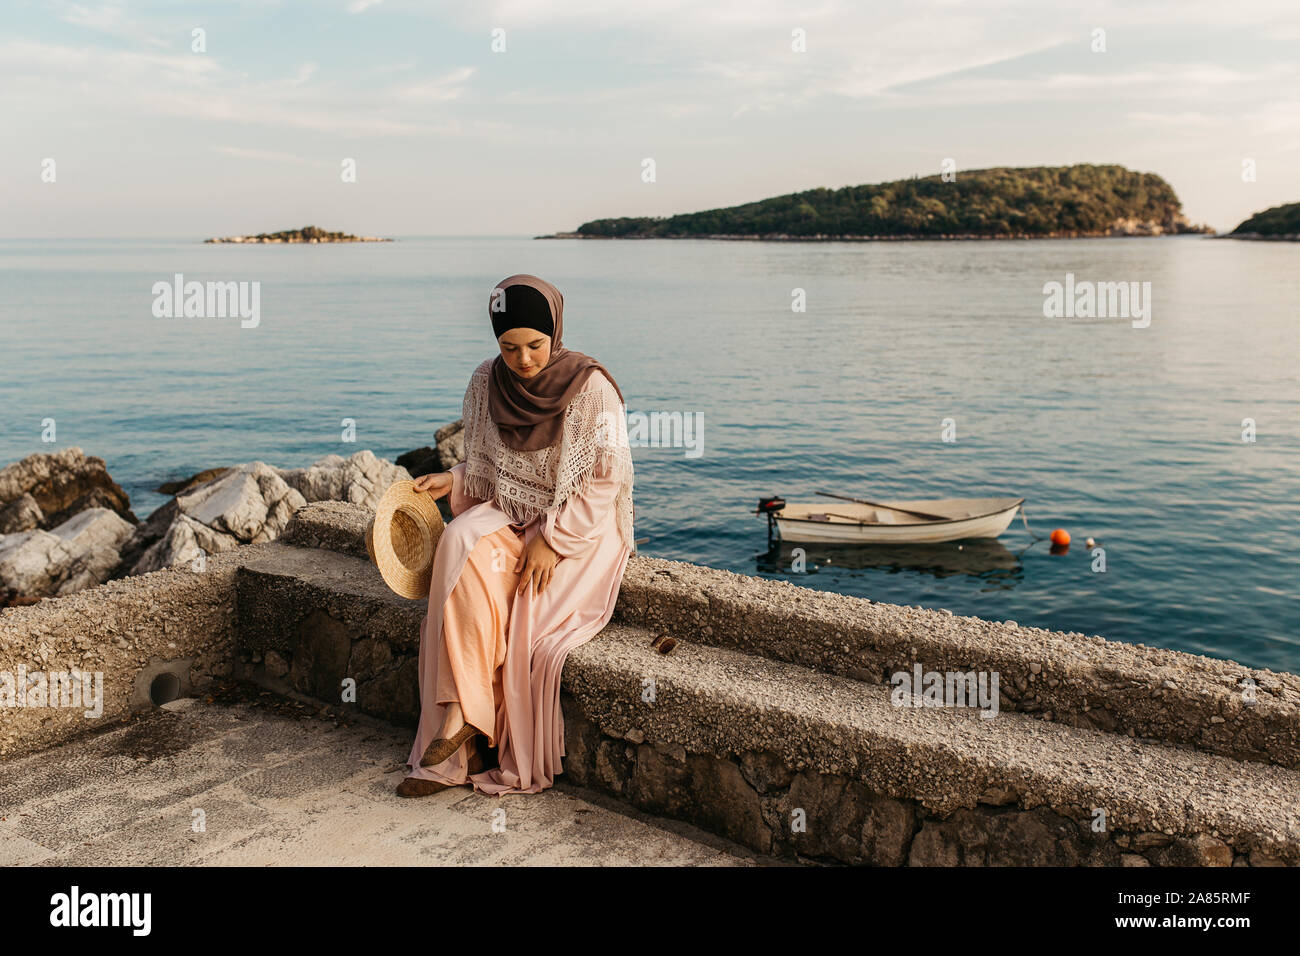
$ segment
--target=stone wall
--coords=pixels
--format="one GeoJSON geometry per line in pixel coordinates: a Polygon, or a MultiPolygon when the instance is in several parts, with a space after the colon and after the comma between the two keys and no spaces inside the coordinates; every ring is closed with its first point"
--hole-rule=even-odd
{"type": "Polygon", "coordinates": [[[147,692],[152,678],[164,671],[176,674],[183,694],[201,694],[213,678],[231,675],[236,642],[234,583],[240,552],[211,556],[202,572],[176,568],[109,582],[81,592],[27,606],[0,610],[0,671],[16,676],[21,665],[27,672],[75,669],[102,674],[102,714],[87,718],[85,708],[0,706],[0,760],[52,747],[62,741],[121,720],[127,714],[152,706],[147,692]]]}
{"type": "Polygon", "coordinates": [[[1009,790],[984,794],[974,807],[934,813],[918,800],[883,795],[853,778],[806,768],[796,772],[772,751],[746,751],[732,758],[689,752],[677,743],[622,738],[603,733],[570,694],[563,694],[566,781],[610,793],[645,811],[690,822],[762,853],[810,861],[881,866],[1284,866],[1286,861],[1261,849],[1238,849],[1210,833],[1183,835],[1146,831],[1093,832],[1090,817],[1072,818],[1042,806],[1027,810],[1016,806],[1016,794],[1009,790]]]}

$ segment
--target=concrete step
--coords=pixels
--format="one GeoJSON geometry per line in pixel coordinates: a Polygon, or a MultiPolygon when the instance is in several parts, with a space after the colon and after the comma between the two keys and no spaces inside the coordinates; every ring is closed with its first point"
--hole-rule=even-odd
{"type": "MultiPolygon", "coordinates": [[[[568,656],[561,680],[567,743],[564,780],[608,792],[648,812],[683,819],[761,852],[867,863],[1300,863],[1300,771],[1004,710],[989,718],[974,709],[897,707],[891,701],[891,686],[694,640],[689,628],[668,656],[655,651],[651,629],[617,621],[568,656]]],[[[243,676],[336,703],[343,678],[357,680],[357,709],[410,728],[419,716],[416,658],[423,603],[393,596],[368,562],[350,555],[275,542],[238,569],[236,605],[243,676]]]]}
{"type": "MultiPolygon", "coordinates": [[[[893,817],[912,820],[913,834],[898,834],[880,862],[898,862],[905,843],[913,862],[969,862],[948,857],[970,852],[969,839],[954,832],[951,814],[964,826],[988,824],[987,838],[1016,831],[1015,820],[1042,808],[1076,825],[1053,840],[1062,862],[1109,862],[1128,853],[1162,862],[1229,863],[1254,853],[1253,863],[1300,862],[1300,774],[1288,768],[1241,761],[1176,745],[1136,741],[1113,733],[1049,722],[1007,710],[985,718],[976,709],[899,707],[891,703],[890,688],[745,653],[681,641],[669,656],[657,652],[647,629],[615,624],[571,653],[563,672],[563,688],[607,742],[581,748],[596,751],[583,768],[566,765],[566,772],[599,779],[646,809],[665,809],[664,765],[676,754],[676,786],[716,790],[717,770],[700,764],[700,757],[733,763],[745,784],[726,793],[733,819],[753,818],[722,831],[752,845],[743,832],[786,827],[801,801],[821,810],[818,825],[843,833],[848,822],[843,804],[818,792],[856,782],[876,804],[875,816],[888,818],[877,798],[891,798],[893,817]],[[601,774],[622,753],[629,766],[601,774]],[[1104,819],[1105,832],[1093,833],[1094,820],[1104,819]]],[[[799,836],[772,830],[771,840],[799,846],[799,836]]]]}
{"type": "MultiPolygon", "coordinates": [[[[616,620],[700,644],[728,648],[870,683],[889,684],[893,675],[921,664],[924,671],[998,673],[1001,706],[1041,720],[1195,747],[1204,752],[1300,769],[1300,676],[1244,666],[1236,662],[1114,641],[1095,635],[1060,632],[916,607],[899,606],[681,562],[635,556],[628,563],[615,613],[616,620]]],[[[281,542],[365,557],[364,532],[372,513],[358,505],[323,501],[299,510],[281,542]]],[[[367,580],[380,581],[372,568],[367,580]]]]}
{"type": "Polygon", "coordinates": [[[990,621],[940,610],[893,605],[685,563],[651,558],[630,560],[622,583],[616,615],[619,620],[698,643],[732,649],[870,683],[889,684],[893,676],[921,664],[924,671],[998,673],[1003,710],[1015,710],[1041,720],[1193,746],[1206,752],[1300,769],[1300,676],[1248,667],[1233,661],[1108,640],[1103,637],[1023,626],[1013,621],[990,621]]]}

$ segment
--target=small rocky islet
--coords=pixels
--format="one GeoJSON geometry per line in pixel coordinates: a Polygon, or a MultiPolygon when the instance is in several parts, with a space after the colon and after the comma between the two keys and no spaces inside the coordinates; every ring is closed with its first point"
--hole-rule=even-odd
{"type": "MultiPolygon", "coordinates": [[[[131,511],[128,495],[111,477],[104,461],[74,446],[53,453],[37,453],[0,469],[0,608],[29,605],[103,584],[111,580],[193,563],[200,557],[278,538],[298,510],[311,502],[337,500],[374,508],[391,483],[447,469],[464,459],[463,427],[459,420],[437,431],[434,445],[415,449],[390,462],[362,449],[347,458],[331,453],[305,468],[281,469],[259,461],[206,469],[186,479],[164,483],[156,490],[174,496],[142,521],[131,511]]],[[[438,501],[446,519],[451,520],[445,499],[438,501]]]]}
{"type": "Polygon", "coordinates": [[[391,238],[357,236],[341,232],[332,232],[308,225],[299,229],[287,230],[274,233],[261,233],[254,235],[209,238],[204,240],[205,244],[220,243],[249,244],[298,244],[373,242],[394,242],[391,238]]]}

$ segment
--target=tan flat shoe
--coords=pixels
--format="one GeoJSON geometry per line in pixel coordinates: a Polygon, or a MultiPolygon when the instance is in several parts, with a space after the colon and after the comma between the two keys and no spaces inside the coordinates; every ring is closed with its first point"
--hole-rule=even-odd
{"type": "Polygon", "coordinates": [[[451,738],[436,738],[428,746],[420,761],[420,765],[424,767],[436,766],[451,757],[468,740],[481,732],[473,726],[467,723],[451,738]]]}
{"type": "Polygon", "coordinates": [[[396,789],[397,795],[401,797],[421,797],[440,792],[451,787],[451,784],[411,777],[406,777],[396,789]]]}

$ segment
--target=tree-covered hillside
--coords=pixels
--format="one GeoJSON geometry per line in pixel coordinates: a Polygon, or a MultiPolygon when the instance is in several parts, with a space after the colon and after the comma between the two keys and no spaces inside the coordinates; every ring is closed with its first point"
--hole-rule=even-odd
{"type": "Polygon", "coordinates": [[[956,171],[955,181],[945,182],[940,175],[834,189],[819,188],[732,207],[660,217],[598,219],[581,225],[576,234],[585,237],[632,238],[677,238],[723,236],[786,238],[880,237],[884,238],[1058,236],[1088,236],[1205,231],[1189,225],[1181,212],[1181,203],[1171,186],[1157,174],[1135,172],[1118,165],[1079,165],[1064,167],[998,168],[956,171]]]}
{"type": "Polygon", "coordinates": [[[1300,235],[1300,202],[1276,206],[1253,215],[1236,227],[1230,235],[1291,236],[1300,235]]]}

